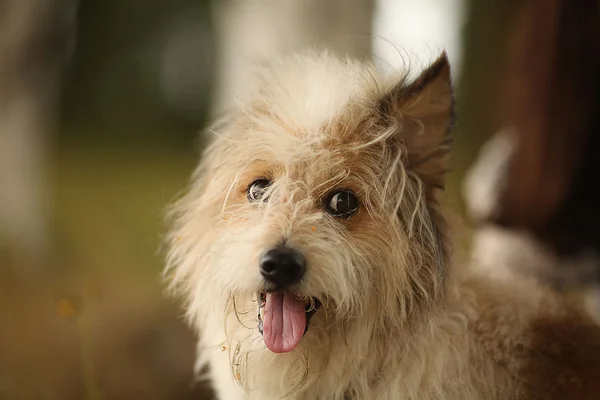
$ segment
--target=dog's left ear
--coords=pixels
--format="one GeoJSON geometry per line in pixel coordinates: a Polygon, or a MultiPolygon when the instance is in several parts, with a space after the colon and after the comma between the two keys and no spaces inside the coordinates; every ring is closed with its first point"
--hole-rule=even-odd
{"type": "Polygon", "coordinates": [[[448,169],[448,160],[454,122],[454,99],[450,71],[450,67],[445,51],[411,83],[402,82],[380,100],[380,109],[385,117],[395,120],[399,129],[396,138],[406,151],[406,157],[407,167],[416,173],[430,189],[444,188],[444,177],[448,169]]]}

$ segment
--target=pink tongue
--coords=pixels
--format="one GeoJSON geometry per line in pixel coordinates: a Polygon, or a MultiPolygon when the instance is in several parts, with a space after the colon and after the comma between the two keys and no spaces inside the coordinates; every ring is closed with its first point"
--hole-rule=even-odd
{"type": "Polygon", "coordinates": [[[263,322],[263,338],[266,345],[272,352],[279,353],[292,351],[297,345],[301,339],[304,333],[306,325],[306,314],[304,301],[296,299],[293,295],[286,293],[273,293],[266,295],[266,301],[263,322]]]}

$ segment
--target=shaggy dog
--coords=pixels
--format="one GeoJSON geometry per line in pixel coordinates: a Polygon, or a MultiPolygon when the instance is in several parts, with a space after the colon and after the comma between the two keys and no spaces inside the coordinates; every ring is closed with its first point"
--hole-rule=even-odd
{"type": "Polygon", "coordinates": [[[252,89],[238,98],[238,106],[209,128],[212,136],[188,190],[171,210],[166,273],[174,290],[184,297],[187,318],[199,333],[198,369],[206,368],[220,399],[416,399],[600,399],[600,334],[597,327],[558,296],[530,281],[492,280],[451,261],[446,226],[438,205],[439,190],[443,188],[454,118],[450,67],[444,53],[413,81],[402,75],[383,76],[371,64],[316,52],[284,58],[258,71],[252,89]]]}

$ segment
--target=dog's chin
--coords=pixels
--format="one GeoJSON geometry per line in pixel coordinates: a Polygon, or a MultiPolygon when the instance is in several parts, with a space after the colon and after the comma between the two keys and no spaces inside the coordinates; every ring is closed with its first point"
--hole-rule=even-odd
{"type": "Polygon", "coordinates": [[[312,297],[300,296],[292,292],[286,291],[262,291],[258,293],[258,329],[268,349],[275,353],[284,353],[289,352],[296,348],[302,338],[309,328],[310,320],[321,306],[321,302],[316,298],[312,297]]]}

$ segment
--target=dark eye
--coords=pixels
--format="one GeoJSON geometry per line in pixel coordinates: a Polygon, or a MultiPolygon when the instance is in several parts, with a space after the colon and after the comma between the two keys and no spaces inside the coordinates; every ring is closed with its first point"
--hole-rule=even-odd
{"type": "Polygon", "coordinates": [[[258,179],[251,183],[247,189],[247,197],[250,202],[254,202],[264,200],[263,198],[266,191],[271,184],[270,180],[264,179],[258,179]]]}
{"type": "Polygon", "coordinates": [[[346,190],[332,192],[325,200],[325,204],[324,205],[327,212],[336,217],[343,217],[348,218],[357,211],[359,204],[357,197],[351,192],[346,190]]]}

